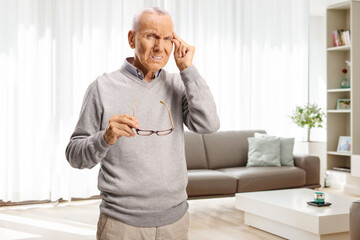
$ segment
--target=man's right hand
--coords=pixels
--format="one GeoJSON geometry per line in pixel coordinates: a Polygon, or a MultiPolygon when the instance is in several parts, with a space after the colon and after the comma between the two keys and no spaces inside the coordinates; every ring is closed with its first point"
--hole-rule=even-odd
{"type": "Polygon", "coordinates": [[[104,139],[107,144],[111,145],[115,144],[118,139],[123,136],[128,137],[135,136],[135,134],[132,128],[138,129],[139,128],[138,121],[135,117],[131,116],[124,114],[126,115],[115,115],[111,117],[106,128],[104,135],[104,139]]]}

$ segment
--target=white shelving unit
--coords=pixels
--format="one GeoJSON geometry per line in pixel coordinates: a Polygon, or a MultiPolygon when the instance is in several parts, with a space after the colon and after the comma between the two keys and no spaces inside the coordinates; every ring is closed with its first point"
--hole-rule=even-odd
{"type": "Polygon", "coordinates": [[[347,89],[328,89],[327,91],[328,93],[333,92],[351,92],[351,89],[349,88],[345,88],[347,89]]]}
{"type": "Polygon", "coordinates": [[[327,67],[327,169],[331,170],[335,167],[346,167],[351,169],[351,173],[347,173],[347,182],[351,182],[352,185],[344,188],[344,190],[349,189],[353,192],[358,192],[360,195],[360,67],[360,1],[349,1],[327,7],[326,21],[327,67]],[[351,42],[350,46],[334,46],[333,31],[339,29],[350,30],[351,38],[351,42]],[[341,153],[337,152],[337,147],[340,136],[349,136],[353,139],[350,153],[341,153]],[[350,88],[344,89],[340,88],[340,84],[343,77],[342,68],[347,68],[350,79],[350,88]],[[347,110],[337,110],[336,108],[338,99],[351,99],[351,109],[347,110]],[[351,62],[350,69],[346,67],[345,59],[351,62]],[[358,189],[354,190],[354,182],[358,181],[357,185],[358,189]]]}
{"type": "Polygon", "coordinates": [[[351,110],[328,110],[327,113],[351,113],[351,110]]]}

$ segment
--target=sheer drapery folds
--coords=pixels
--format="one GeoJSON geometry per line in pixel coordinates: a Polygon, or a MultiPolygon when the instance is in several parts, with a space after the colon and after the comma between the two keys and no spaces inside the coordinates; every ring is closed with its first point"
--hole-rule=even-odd
{"type": "MultiPolygon", "coordinates": [[[[72,169],[66,161],[64,151],[77,120],[86,88],[99,75],[119,69],[126,57],[134,55],[128,44],[127,35],[134,14],[146,6],[160,6],[172,14],[177,34],[196,48],[194,63],[211,88],[217,104],[222,130],[260,128],[284,136],[293,134],[288,117],[294,105],[303,103],[307,100],[308,1],[268,0],[197,0],[137,0],[133,1],[111,0],[84,0],[80,1],[64,0],[0,0],[0,70],[1,74],[0,101],[1,111],[0,124],[3,128],[0,140],[0,200],[5,201],[49,200],[66,199],[73,197],[88,197],[99,194],[97,187],[98,166],[90,170],[72,169]]],[[[171,72],[178,72],[175,62],[172,58],[166,68],[171,72]]]]}

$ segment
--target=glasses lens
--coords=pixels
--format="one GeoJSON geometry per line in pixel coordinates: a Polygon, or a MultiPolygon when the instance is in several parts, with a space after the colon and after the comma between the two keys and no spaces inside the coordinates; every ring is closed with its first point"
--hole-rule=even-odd
{"type": "Polygon", "coordinates": [[[137,134],[140,135],[144,136],[148,136],[153,134],[153,131],[147,130],[137,130],[137,134]]]}
{"type": "Polygon", "coordinates": [[[174,129],[167,129],[169,130],[164,130],[158,131],[156,132],[158,136],[162,136],[170,134],[173,130],[174,129]]]}

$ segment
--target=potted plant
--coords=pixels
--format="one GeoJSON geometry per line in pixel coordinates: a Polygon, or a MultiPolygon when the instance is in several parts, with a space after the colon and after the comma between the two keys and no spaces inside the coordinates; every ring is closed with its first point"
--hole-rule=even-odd
{"type": "Polygon", "coordinates": [[[302,128],[306,127],[307,129],[307,142],[310,142],[311,129],[314,128],[322,128],[323,119],[325,114],[324,113],[320,107],[319,107],[315,104],[308,104],[302,107],[298,106],[297,105],[295,110],[293,113],[290,117],[293,122],[297,125],[302,128]]]}
{"type": "Polygon", "coordinates": [[[307,142],[295,142],[294,151],[296,153],[311,155],[318,156],[320,159],[320,180],[322,184],[324,181],[324,176],[326,169],[326,142],[318,142],[310,141],[311,131],[312,128],[322,128],[322,125],[325,115],[322,109],[315,104],[308,104],[302,107],[298,106],[297,105],[293,113],[290,117],[293,122],[297,125],[302,128],[307,128],[307,142]]]}

